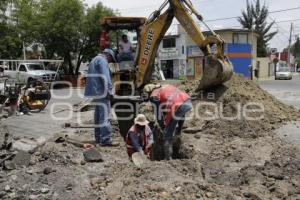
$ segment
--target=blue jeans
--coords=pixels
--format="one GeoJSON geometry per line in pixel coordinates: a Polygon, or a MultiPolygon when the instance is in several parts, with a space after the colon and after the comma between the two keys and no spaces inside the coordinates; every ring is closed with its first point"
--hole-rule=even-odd
{"type": "Polygon", "coordinates": [[[121,53],[117,55],[118,62],[127,61],[133,61],[134,59],[133,54],[130,52],[126,53],[121,53]]]}
{"type": "Polygon", "coordinates": [[[95,101],[96,105],[94,116],[94,121],[96,126],[98,126],[95,129],[95,137],[96,143],[106,144],[110,144],[112,141],[112,131],[110,115],[110,111],[111,107],[110,100],[106,99],[99,99],[95,101]]]}
{"type": "Polygon", "coordinates": [[[192,109],[193,106],[191,100],[187,100],[177,109],[175,113],[175,117],[173,117],[168,125],[168,126],[165,127],[164,132],[164,139],[163,137],[164,142],[168,141],[171,142],[176,130],[177,124],[179,125],[179,129],[181,129],[184,122],[185,114],[192,109]]]}

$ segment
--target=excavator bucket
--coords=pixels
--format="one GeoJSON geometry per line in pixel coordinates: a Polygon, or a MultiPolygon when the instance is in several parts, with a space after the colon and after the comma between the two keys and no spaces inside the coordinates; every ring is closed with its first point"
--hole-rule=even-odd
{"type": "Polygon", "coordinates": [[[231,62],[227,59],[219,59],[214,56],[210,55],[204,57],[203,73],[201,78],[199,81],[198,90],[203,90],[214,86],[219,85],[231,79],[231,78],[233,74],[233,70],[231,62]]]}

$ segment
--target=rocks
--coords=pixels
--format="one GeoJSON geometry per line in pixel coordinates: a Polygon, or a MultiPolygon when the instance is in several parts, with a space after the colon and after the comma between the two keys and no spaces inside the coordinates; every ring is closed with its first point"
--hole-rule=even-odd
{"type": "Polygon", "coordinates": [[[12,147],[15,151],[16,150],[27,152],[33,153],[38,147],[44,145],[46,141],[47,140],[43,137],[41,137],[37,139],[29,139],[23,138],[17,141],[15,141],[12,145],[12,147]]]}
{"type": "Polygon", "coordinates": [[[252,192],[246,192],[242,194],[244,195],[244,197],[251,199],[259,200],[263,200],[261,197],[256,194],[252,192]]]}
{"type": "Polygon", "coordinates": [[[24,152],[14,152],[7,155],[10,155],[5,158],[6,159],[3,163],[3,168],[6,170],[13,170],[19,167],[25,166],[25,167],[29,166],[30,161],[31,157],[32,156],[28,153],[24,152]]]}
{"type": "Polygon", "coordinates": [[[201,137],[201,133],[198,133],[194,135],[195,140],[196,139],[200,139],[201,137]]]}
{"type": "Polygon", "coordinates": [[[50,189],[45,187],[41,188],[40,192],[43,194],[45,194],[49,193],[50,189]]]}
{"type": "Polygon", "coordinates": [[[10,161],[5,161],[3,166],[5,170],[13,170],[17,168],[14,162],[10,161]]]}
{"type": "Polygon", "coordinates": [[[29,166],[31,158],[31,154],[28,153],[23,151],[21,151],[17,153],[13,159],[12,162],[18,167],[27,166],[25,167],[29,166]]]}
{"type": "Polygon", "coordinates": [[[206,192],[205,194],[207,198],[214,198],[215,196],[215,194],[211,192],[206,192]]]}
{"type": "Polygon", "coordinates": [[[40,197],[38,195],[29,195],[29,200],[36,200],[40,197]]]}
{"type": "Polygon", "coordinates": [[[0,130],[0,150],[4,149],[9,150],[11,148],[12,144],[12,140],[13,140],[11,135],[9,133],[6,127],[1,127],[2,130],[0,130]]]}
{"type": "Polygon", "coordinates": [[[11,187],[8,185],[7,184],[4,188],[5,193],[6,192],[10,192],[11,191],[11,187]]]}
{"type": "Polygon", "coordinates": [[[183,130],[184,133],[189,134],[195,134],[201,132],[203,130],[203,126],[197,126],[195,127],[189,127],[183,130]]]}
{"type": "Polygon", "coordinates": [[[84,157],[86,162],[103,162],[103,159],[99,151],[95,148],[88,150],[83,153],[84,157]]]}
{"type": "Polygon", "coordinates": [[[72,190],[73,186],[73,184],[69,183],[68,185],[67,183],[66,190],[70,190],[68,191],[72,190]]]}
{"type": "Polygon", "coordinates": [[[50,174],[54,172],[56,172],[56,170],[55,170],[50,167],[46,167],[45,169],[44,167],[43,173],[46,175],[50,174]]]}
{"type": "Polygon", "coordinates": [[[86,163],[83,159],[80,163],[81,165],[85,165],[86,163]]]}
{"type": "Polygon", "coordinates": [[[0,198],[2,198],[6,196],[6,192],[4,191],[0,191],[0,198]]]}

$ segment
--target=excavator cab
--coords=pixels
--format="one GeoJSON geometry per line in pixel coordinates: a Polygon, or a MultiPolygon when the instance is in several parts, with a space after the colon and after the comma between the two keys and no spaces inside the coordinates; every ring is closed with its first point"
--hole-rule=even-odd
{"type": "Polygon", "coordinates": [[[146,18],[140,17],[105,17],[101,22],[102,30],[100,38],[100,46],[103,51],[106,48],[110,48],[114,50],[117,59],[117,63],[110,64],[110,68],[112,73],[113,79],[115,86],[115,93],[120,96],[129,95],[133,95],[134,88],[135,74],[135,62],[134,62],[137,50],[137,41],[139,40],[141,28],[146,22],[146,18]],[[119,51],[122,38],[125,34],[129,38],[128,33],[134,40],[130,42],[131,44],[131,49],[130,56],[120,56],[121,52],[119,51]]]}

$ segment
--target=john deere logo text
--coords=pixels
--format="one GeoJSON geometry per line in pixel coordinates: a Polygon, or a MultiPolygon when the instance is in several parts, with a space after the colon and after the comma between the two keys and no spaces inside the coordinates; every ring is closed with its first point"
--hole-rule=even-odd
{"type": "Polygon", "coordinates": [[[154,31],[153,29],[149,29],[147,36],[146,45],[145,44],[144,54],[147,58],[148,57],[151,51],[152,43],[153,45],[154,35],[154,31]]]}

